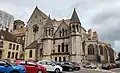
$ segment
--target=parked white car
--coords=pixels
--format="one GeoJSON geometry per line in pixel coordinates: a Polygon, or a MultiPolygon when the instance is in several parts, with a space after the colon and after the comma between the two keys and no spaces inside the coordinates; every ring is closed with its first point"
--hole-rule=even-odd
{"type": "Polygon", "coordinates": [[[40,65],[44,66],[46,68],[47,72],[52,72],[59,73],[63,71],[63,68],[61,66],[57,65],[51,61],[47,60],[40,60],[42,61],[38,61],[37,64],[40,65]]]}
{"type": "Polygon", "coordinates": [[[92,63],[88,63],[85,65],[85,69],[86,68],[96,69],[97,67],[97,65],[92,63]]]}

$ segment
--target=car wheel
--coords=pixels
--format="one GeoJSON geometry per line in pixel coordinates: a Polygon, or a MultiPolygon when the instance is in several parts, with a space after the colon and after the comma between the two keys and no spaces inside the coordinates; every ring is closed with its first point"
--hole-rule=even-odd
{"type": "Polygon", "coordinates": [[[56,68],[58,69],[55,69],[55,73],[60,73],[60,69],[56,68]]]}
{"type": "Polygon", "coordinates": [[[73,69],[71,68],[69,68],[70,73],[73,69]]]}
{"type": "Polygon", "coordinates": [[[43,73],[40,69],[37,73],[43,73]]]}
{"type": "Polygon", "coordinates": [[[20,73],[17,71],[11,71],[13,72],[9,72],[12,73],[20,73]]]}

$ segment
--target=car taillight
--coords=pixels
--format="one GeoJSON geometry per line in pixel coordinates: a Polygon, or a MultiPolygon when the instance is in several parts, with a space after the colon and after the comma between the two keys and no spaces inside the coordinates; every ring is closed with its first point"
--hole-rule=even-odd
{"type": "Polygon", "coordinates": [[[79,66],[79,64],[75,64],[75,66],[79,66]]]}

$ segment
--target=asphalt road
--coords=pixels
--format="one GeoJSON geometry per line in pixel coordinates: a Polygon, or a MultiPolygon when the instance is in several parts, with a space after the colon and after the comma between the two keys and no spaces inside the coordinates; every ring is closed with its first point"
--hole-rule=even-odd
{"type": "Polygon", "coordinates": [[[80,71],[68,72],[62,72],[65,73],[120,73],[120,68],[118,69],[107,70],[97,69],[99,70],[94,69],[96,70],[92,69],[81,69],[80,71]]]}

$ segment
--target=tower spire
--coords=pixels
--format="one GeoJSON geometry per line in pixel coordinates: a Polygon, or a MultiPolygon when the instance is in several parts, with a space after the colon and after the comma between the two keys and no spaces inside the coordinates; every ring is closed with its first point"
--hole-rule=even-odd
{"type": "Polygon", "coordinates": [[[47,21],[45,25],[45,27],[53,27],[52,21],[50,17],[50,16],[49,14],[47,21]]]}
{"type": "Polygon", "coordinates": [[[80,23],[80,21],[75,8],[74,9],[72,16],[70,20],[71,23],[80,23]]]}

